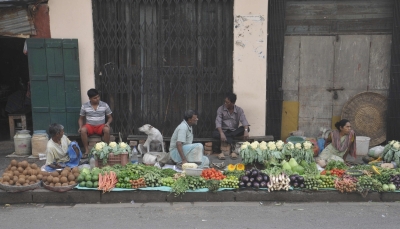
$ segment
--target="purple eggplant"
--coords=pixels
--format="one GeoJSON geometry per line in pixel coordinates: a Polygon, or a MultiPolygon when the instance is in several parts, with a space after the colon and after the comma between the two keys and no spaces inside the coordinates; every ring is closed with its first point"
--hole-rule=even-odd
{"type": "Polygon", "coordinates": [[[256,177],[256,181],[259,182],[263,181],[263,177],[260,175],[259,175],[256,177]]]}
{"type": "Polygon", "coordinates": [[[259,188],[260,187],[260,183],[256,181],[253,182],[253,187],[255,188],[259,188]]]}
{"type": "Polygon", "coordinates": [[[299,186],[300,188],[304,188],[305,186],[302,182],[299,186]]]}
{"type": "Polygon", "coordinates": [[[254,178],[258,176],[258,171],[254,169],[253,171],[252,169],[251,176],[251,177],[255,177],[254,178]]]}
{"type": "Polygon", "coordinates": [[[249,179],[249,182],[253,182],[255,179],[256,178],[252,177],[249,179]]]}
{"type": "Polygon", "coordinates": [[[246,187],[252,187],[252,182],[247,182],[246,185],[246,187]]]}
{"type": "Polygon", "coordinates": [[[269,176],[267,175],[263,175],[263,179],[265,182],[269,182],[269,176]]]}
{"type": "Polygon", "coordinates": [[[249,177],[247,176],[242,176],[241,179],[241,181],[246,182],[250,181],[249,180],[249,177]]]}
{"type": "Polygon", "coordinates": [[[296,181],[295,183],[293,183],[294,188],[295,187],[299,187],[299,185],[296,181]]]}
{"type": "Polygon", "coordinates": [[[300,176],[299,176],[297,180],[299,183],[303,183],[304,181],[304,177],[300,176]]]}
{"type": "Polygon", "coordinates": [[[267,186],[267,182],[266,181],[262,181],[260,184],[260,188],[266,188],[267,186]]]}
{"type": "Polygon", "coordinates": [[[291,182],[295,182],[296,180],[296,175],[292,175],[289,177],[290,181],[291,182]]]}
{"type": "Polygon", "coordinates": [[[242,180],[239,184],[240,189],[241,188],[245,187],[245,184],[242,180]]]}
{"type": "Polygon", "coordinates": [[[250,176],[251,175],[251,171],[250,170],[246,170],[245,172],[245,176],[250,176]]]}

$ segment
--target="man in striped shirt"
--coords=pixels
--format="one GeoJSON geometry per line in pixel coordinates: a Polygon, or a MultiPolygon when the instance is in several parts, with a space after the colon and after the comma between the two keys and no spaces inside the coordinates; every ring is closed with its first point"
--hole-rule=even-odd
{"type": "Polygon", "coordinates": [[[88,145],[88,136],[96,134],[97,135],[103,135],[103,141],[108,144],[110,139],[110,124],[113,120],[111,114],[113,113],[107,103],[100,101],[100,96],[97,90],[92,88],[88,90],[87,94],[89,98],[89,101],[83,104],[81,108],[79,121],[78,119],[79,129],[78,131],[81,135],[81,139],[83,143],[85,149],[85,153],[81,158],[87,158],[89,152],[88,145]],[[106,121],[105,116],[107,116],[107,123],[106,121]],[[86,124],[83,122],[86,121],[86,124]]]}

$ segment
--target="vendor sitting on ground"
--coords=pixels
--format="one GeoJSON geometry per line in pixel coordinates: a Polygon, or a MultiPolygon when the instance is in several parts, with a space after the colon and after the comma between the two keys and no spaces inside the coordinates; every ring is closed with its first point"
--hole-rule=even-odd
{"type": "Polygon", "coordinates": [[[54,123],[50,125],[48,132],[51,137],[47,144],[46,154],[46,158],[47,156],[45,167],[46,171],[51,172],[57,169],[63,168],[67,166],[71,168],[78,166],[82,155],[79,146],[75,141],[71,142],[64,134],[64,128],[61,124],[54,123]]]}
{"type": "Polygon", "coordinates": [[[176,163],[182,163],[182,164],[190,162],[200,164],[199,168],[209,167],[209,159],[204,155],[204,151],[202,143],[197,143],[193,144],[193,131],[192,126],[197,125],[198,118],[196,112],[192,110],[187,110],[184,115],[184,119],[181,123],[175,130],[171,138],[169,151],[171,159],[176,163]]]}
{"type": "Polygon", "coordinates": [[[320,164],[322,168],[327,163],[332,160],[344,162],[346,161],[346,158],[349,154],[355,158],[356,156],[356,136],[355,132],[351,129],[351,125],[348,119],[343,119],[334,125],[337,129],[332,131],[325,144],[326,146],[324,150],[321,153],[319,157],[320,160],[325,160],[320,164]]]}

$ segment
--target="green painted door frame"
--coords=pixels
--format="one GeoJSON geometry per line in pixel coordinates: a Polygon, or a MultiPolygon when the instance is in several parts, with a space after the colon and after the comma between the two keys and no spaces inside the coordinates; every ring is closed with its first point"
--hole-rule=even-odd
{"type": "Polygon", "coordinates": [[[31,92],[32,113],[33,125],[33,130],[47,130],[50,123],[59,123],[63,125],[66,135],[77,135],[79,113],[81,105],[80,94],[80,85],[79,62],[78,43],[78,39],[39,39],[34,38],[27,39],[28,57],[31,92]]]}

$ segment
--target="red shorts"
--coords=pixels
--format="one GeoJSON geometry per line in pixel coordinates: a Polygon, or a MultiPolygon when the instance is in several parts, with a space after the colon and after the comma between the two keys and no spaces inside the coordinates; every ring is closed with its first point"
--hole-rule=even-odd
{"type": "Polygon", "coordinates": [[[94,126],[93,126],[89,124],[85,124],[85,128],[86,126],[88,136],[96,134],[97,135],[98,135],[102,136],[103,134],[103,129],[105,125],[105,124],[94,126]]]}

